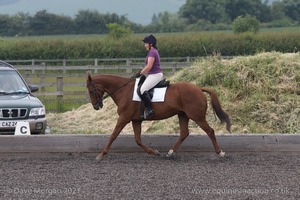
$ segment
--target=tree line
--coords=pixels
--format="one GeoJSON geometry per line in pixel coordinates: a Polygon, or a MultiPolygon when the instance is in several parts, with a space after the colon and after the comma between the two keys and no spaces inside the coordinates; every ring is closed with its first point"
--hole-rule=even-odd
{"type": "Polygon", "coordinates": [[[147,25],[143,25],[132,22],[124,15],[120,16],[114,13],[110,13],[102,14],[97,11],[85,10],[79,10],[74,18],[67,16],[50,13],[46,10],[42,10],[31,16],[30,14],[21,12],[14,15],[8,15],[0,14],[0,36],[21,36],[44,35],[84,34],[106,34],[110,32],[109,24],[116,24],[130,30],[135,33],[143,33],[154,32],[158,33],[167,32],[183,32],[192,31],[215,30],[231,30],[231,26],[235,19],[241,16],[250,16],[254,17],[265,27],[277,27],[298,26],[300,23],[300,0],[288,0],[274,1],[268,4],[268,0],[187,0],[176,13],[164,12],[153,15],[151,23],[147,25]]]}

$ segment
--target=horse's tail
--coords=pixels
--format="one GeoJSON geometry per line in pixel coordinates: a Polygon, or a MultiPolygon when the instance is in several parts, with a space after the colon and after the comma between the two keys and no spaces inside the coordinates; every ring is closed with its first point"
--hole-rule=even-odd
{"type": "Polygon", "coordinates": [[[229,116],[222,108],[220,102],[216,93],[212,90],[208,88],[204,87],[202,87],[201,90],[208,93],[210,95],[211,99],[212,106],[214,110],[214,111],[218,117],[221,121],[221,123],[227,122],[226,123],[226,128],[230,133],[231,131],[231,122],[229,116]]]}

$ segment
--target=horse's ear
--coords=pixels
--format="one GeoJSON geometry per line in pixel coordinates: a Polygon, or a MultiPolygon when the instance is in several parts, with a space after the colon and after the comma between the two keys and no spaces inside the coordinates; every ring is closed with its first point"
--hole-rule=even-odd
{"type": "Polygon", "coordinates": [[[87,78],[90,83],[92,80],[91,74],[89,73],[88,72],[88,77],[87,78]]]}

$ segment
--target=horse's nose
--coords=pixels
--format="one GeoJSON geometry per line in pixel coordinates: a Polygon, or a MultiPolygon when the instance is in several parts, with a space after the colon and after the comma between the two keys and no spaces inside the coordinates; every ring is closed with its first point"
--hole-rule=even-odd
{"type": "Polygon", "coordinates": [[[99,104],[94,104],[96,105],[93,105],[94,110],[99,110],[100,108],[99,104]]]}

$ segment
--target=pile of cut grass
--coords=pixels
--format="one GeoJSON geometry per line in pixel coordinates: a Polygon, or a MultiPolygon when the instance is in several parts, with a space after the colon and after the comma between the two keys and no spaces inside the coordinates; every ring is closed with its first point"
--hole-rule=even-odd
{"type": "Polygon", "coordinates": [[[221,60],[217,57],[196,61],[192,67],[181,71],[174,76],[172,80],[175,82],[184,80],[192,82],[199,86],[211,87],[218,93],[223,106],[231,115],[233,126],[233,132],[238,133],[246,132],[253,133],[300,133],[300,57],[299,53],[289,54],[282,54],[274,51],[270,53],[261,53],[253,56],[239,57],[229,60],[221,60]]]}
{"type": "MultiPolygon", "coordinates": [[[[171,82],[188,81],[200,86],[210,87],[216,91],[219,97],[223,107],[231,116],[233,133],[300,133],[300,57],[299,53],[285,54],[274,52],[269,53],[260,53],[253,56],[243,56],[235,58],[231,60],[223,60],[216,56],[198,60],[190,67],[182,70],[178,72],[171,78],[171,82]]],[[[60,114],[48,114],[47,117],[53,133],[111,133],[117,120],[116,106],[110,98],[104,101],[104,108],[99,111],[93,111],[91,104],[84,105],[75,110],[60,114]]],[[[166,120],[147,122],[143,122],[143,133],[149,133],[170,134],[179,132],[178,121],[176,116],[166,120]]],[[[225,125],[220,123],[215,117],[210,106],[207,113],[207,119],[209,123],[215,130],[217,134],[222,134],[226,133],[225,125]]],[[[194,123],[190,121],[190,132],[193,134],[203,134],[203,131],[194,123]]],[[[124,128],[123,133],[133,134],[133,132],[130,124],[124,128]]]]}

